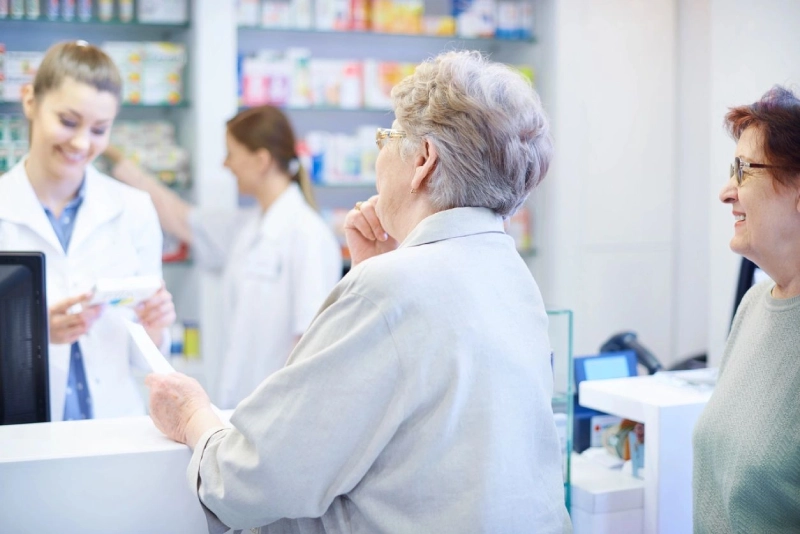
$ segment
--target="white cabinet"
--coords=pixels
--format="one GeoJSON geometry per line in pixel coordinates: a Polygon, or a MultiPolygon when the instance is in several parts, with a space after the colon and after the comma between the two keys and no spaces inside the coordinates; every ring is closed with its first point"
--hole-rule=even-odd
{"type": "Polygon", "coordinates": [[[643,423],[645,427],[644,521],[643,530],[644,534],[678,534],[692,531],[692,436],[695,423],[712,393],[708,390],[679,385],[680,380],[667,377],[686,377],[688,383],[692,377],[702,378],[708,374],[708,370],[702,370],[667,373],[663,376],[646,376],[581,382],[579,396],[584,406],[643,423]]]}

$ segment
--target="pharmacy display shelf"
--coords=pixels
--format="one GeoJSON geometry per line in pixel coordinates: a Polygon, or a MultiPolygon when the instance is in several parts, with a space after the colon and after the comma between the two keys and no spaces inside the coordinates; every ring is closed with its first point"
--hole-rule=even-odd
{"type": "Polygon", "coordinates": [[[376,186],[375,182],[321,182],[317,183],[313,183],[311,187],[322,189],[362,189],[375,190],[376,186]]]}
{"type": "Polygon", "coordinates": [[[267,32],[317,34],[344,36],[362,36],[397,37],[413,39],[421,39],[439,41],[482,42],[521,43],[528,45],[536,42],[535,37],[519,38],[473,37],[454,35],[441,35],[417,33],[408,33],[382,32],[366,30],[333,30],[310,28],[277,28],[245,25],[238,26],[239,31],[254,32],[267,32]]]}
{"type": "MultiPolygon", "coordinates": [[[[121,106],[121,110],[154,109],[161,111],[175,109],[187,109],[191,107],[190,103],[186,101],[183,101],[178,103],[172,104],[167,103],[161,104],[143,104],[123,103],[121,106]]],[[[7,100],[0,100],[0,112],[8,112],[17,111],[21,112],[21,104],[19,101],[7,100]]]]}
{"type": "MultiPolygon", "coordinates": [[[[367,113],[392,114],[392,109],[380,107],[352,107],[330,106],[303,106],[281,105],[280,108],[285,111],[290,112],[312,112],[316,113],[323,112],[360,112],[367,113]]],[[[239,106],[239,111],[243,111],[257,106],[239,106]]]]}
{"type": "Polygon", "coordinates": [[[32,25],[45,23],[50,27],[62,26],[71,28],[74,27],[112,27],[115,29],[123,27],[146,28],[155,28],[161,30],[182,30],[190,28],[190,23],[155,23],[131,21],[125,22],[118,19],[112,19],[107,21],[103,21],[98,19],[84,20],[76,18],[71,20],[57,19],[51,19],[44,16],[35,19],[25,18],[18,19],[12,18],[4,18],[0,19],[0,28],[7,28],[17,25],[28,28],[32,25]]]}

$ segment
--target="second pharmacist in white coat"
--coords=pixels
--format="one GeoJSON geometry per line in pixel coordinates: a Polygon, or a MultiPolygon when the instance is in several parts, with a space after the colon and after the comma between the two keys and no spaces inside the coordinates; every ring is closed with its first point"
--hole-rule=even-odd
{"type": "Polygon", "coordinates": [[[194,259],[204,269],[222,274],[223,306],[220,315],[224,327],[225,344],[221,361],[209,384],[219,408],[232,408],[251,393],[266,377],[281,368],[327,296],[341,276],[342,266],[340,248],[334,235],[311,205],[310,185],[298,162],[293,131],[285,115],[277,108],[265,106],[243,111],[228,122],[226,135],[227,155],[224,165],[235,175],[240,193],[254,197],[258,202],[254,208],[207,211],[194,208],[169,189],[114,150],[106,153],[116,163],[111,174],[120,181],[149,192],[158,212],[163,229],[190,244],[194,259]]]}

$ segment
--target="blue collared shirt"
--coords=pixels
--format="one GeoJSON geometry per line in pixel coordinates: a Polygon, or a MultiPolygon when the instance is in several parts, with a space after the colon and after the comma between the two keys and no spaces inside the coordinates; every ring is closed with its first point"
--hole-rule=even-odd
{"type": "MultiPolygon", "coordinates": [[[[63,420],[89,419],[93,418],[93,413],[84,364],[80,347],[77,341],[71,345],[69,374],[67,384],[63,420]]],[[[68,251],[78,212],[85,197],[86,182],[84,178],[74,198],[67,204],[58,218],[48,207],[42,206],[65,253],[68,251]]]]}
{"type": "Polygon", "coordinates": [[[59,217],[56,217],[48,207],[44,206],[44,210],[54,230],[65,253],[67,252],[72,235],[78,211],[85,197],[86,182],[84,178],[81,184],[74,199],[67,204],[59,217]]]}

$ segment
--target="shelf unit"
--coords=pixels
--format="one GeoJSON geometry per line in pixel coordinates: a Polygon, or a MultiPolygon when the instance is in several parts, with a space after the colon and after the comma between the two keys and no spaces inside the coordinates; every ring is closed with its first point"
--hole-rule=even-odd
{"type": "MultiPolygon", "coordinates": [[[[44,51],[56,42],[67,40],[85,40],[100,47],[107,41],[165,41],[185,44],[188,52],[193,31],[191,13],[188,22],[180,24],[168,24],[110,21],[50,20],[44,14],[37,19],[0,19],[0,43],[4,44],[7,51],[44,51]]],[[[178,144],[194,152],[198,148],[185,130],[190,129],[195,119],[193,103],[185,90],[183,100],[175,104],[142,104],[122,103],[117,120],[135,121],[140,120],[166,120],[175,124],[178,144]]],[[[198,319],[197,284],[194,276],[179,266],[191,267],[188,263],[165,263],[164,275],[170,288],[181,286],[179,291],[172,290],[180,319],[198,319]]],[[[22,107],[19,101],[0,100],[0,115],[22,115],[22,107]]],[[[184,71],[184,87],[188,89],[192,86],[186,83],[187,74],[192,71],[188,64],[184,71]]],[[[179,187],[182,195],[191,196],[193,192],[179,187]]],[[[189,62],[194,55],[189,53],[189,62]]]]}
{"type": "MultiPolygon", "coordinates": [[[[203,209],[232,209],[239,203],[235,180],[222,165],[225,155],[224,133],[226,121],[237,113],[237,53],[264,49],[309,48],[313,57],[337,59],[362,59],[368,57],[388,61],[419,62],[444,50],[479,49],[496,61],[536,66],[539,62],[533,40],[472,39],[468,38],[362,32],[334,32],[310,30],[280,30],[237,26],[236,0],[192,0],[188,24],[147,24],[91,21],[0,20],[0,41],[6,43],[9,50],[43,50],[58,40],[83,39],[96,44],[109,40],[180,41],[188,47],[188,63],[185,73],[185,102],[178,106],[122,106],[120,119],[153,119],[166,117],[176,123],[179,144],[191,150],[191,191],[182,192],[203,209]]],[[[201,351],[204,366],[213,366],[221,350],[221,297],[218,277],[202,272],[190,263],[165,264],[165,276],[175,298],[180,319],[198,320],[201,328],[201,351]]],[[[359,125],[370,124],[389,127],[394,117],[388,109],[342,109],[334,107],[287,108],[286,112],[300,137],[313,129],[352,133],[359,125]]],[[[374,184],[317,184],[314,188],[320,207],[349,207],[375,193],[374,184]]],[[[15,103],[0,103],[0,114],[13,109],[15,103]]],[[[531,254],[523,254],[530,261],[531,254]]]]}
{"type": "MultiPolygon", "coordinates": [[[[520,40],[485,38],[465,38],[457,36],[417,35],[363,31],[340,31],[309,29],[266,28],[240,25],[237,29],[238,54],[250,55],[262,50],[285,50],[291,48],[301,48],[309,50],[312,59],[357,60],[372,59],[413,63],[418,63],[445,50],[476,49],[489,55],[492,59],[512,64],[533,66],[537,64],[535,38],[520,40]]],[[[366,107],[352,108],[313,105],[308,107],[282,106],[293,125],[299,138],[303,138],[312,131],[354,134],[359,125],[372,125],[388,128],[395,117],[390,109],[366,107]]],[[[347,208],[375,193],[373,184],[339,182],[315,184],[314,189],[317,202],[321,209],[347,208]]],[[[536,254],[526,250],[523,256],[529,262],[536,254]]]]}

